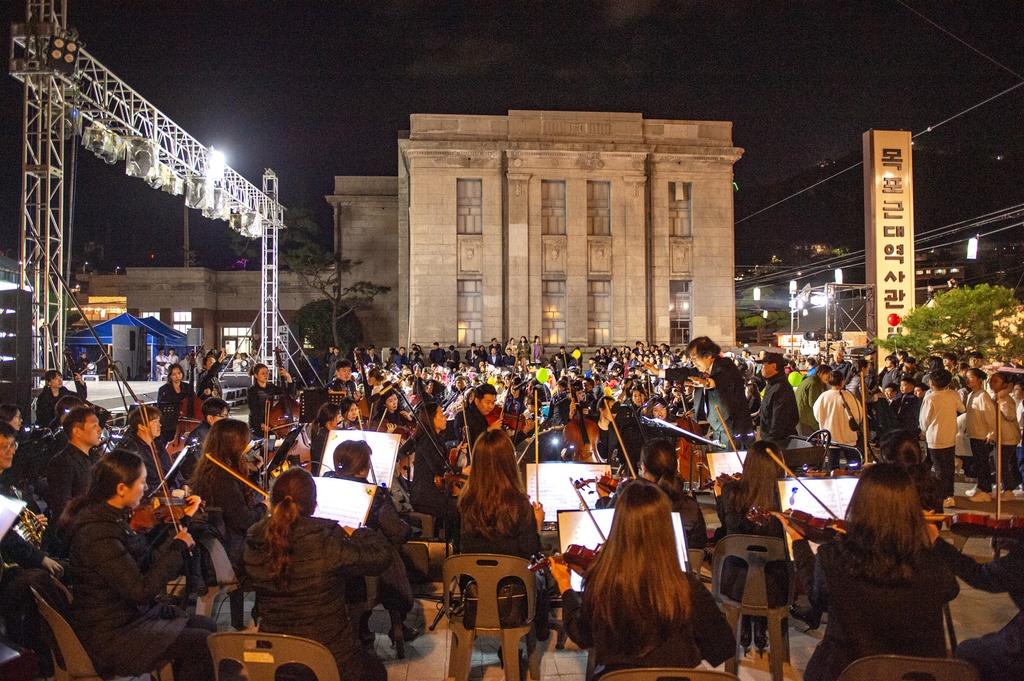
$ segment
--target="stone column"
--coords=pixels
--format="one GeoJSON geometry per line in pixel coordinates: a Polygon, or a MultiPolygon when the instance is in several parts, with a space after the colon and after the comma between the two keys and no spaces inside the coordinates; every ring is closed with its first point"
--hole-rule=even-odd
{"type": "Polygon", "coordinates": [[[532,341],[532,334],[539,334],[539,324],[531,324],[530,277],[531,256],[530,231],[530,174],[512,172],[517,159],[513,159],[507,177],[508,230],[507,257],[507,296],[504,301],[505,327],[508,331],[507,335],[527,335],[532,341]]]}

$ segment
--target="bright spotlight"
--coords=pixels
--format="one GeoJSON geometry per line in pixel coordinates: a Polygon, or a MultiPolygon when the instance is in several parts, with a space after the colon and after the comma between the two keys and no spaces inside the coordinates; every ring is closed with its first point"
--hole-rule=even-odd
{"type": "Polygon", "coordinates": [[[753,300],[756,301],[760,301],[761,297],[761,291],[760,287],[755,287],[753,290],[753,300]]]}
{"type": "Polygon", "coordinates": [[[225,167],[225,156],[223,152],[219,151],[210,146],[207,173],[207,178],[215,182],[219,182],[223,180],[225,167]]]}
{"type": "Polygon", "coordinates": [[[797,293],[798,289],[798,284],[796,280],[791,280],[789,284],[789,291],[791,295],[797,293]]]}
{"type": "Polygon", "coordinates": [[[843,284],[843,273],[842,268],[835,268],[835,284],[843,284]]]}
{"type": "Polygon", "coordinates": [[[765,319],[769,318],[768,317],[768,311],[766,310],[765,309],[762,313],[762,317],[765,319]]]}
{"type": "Polygon", "coordinates": [[[967,256],[966,256],[968,260],[976,260],[978,252],[979,238],[977,237],[973,237],[968,240],[967,251],[967,256]]]}

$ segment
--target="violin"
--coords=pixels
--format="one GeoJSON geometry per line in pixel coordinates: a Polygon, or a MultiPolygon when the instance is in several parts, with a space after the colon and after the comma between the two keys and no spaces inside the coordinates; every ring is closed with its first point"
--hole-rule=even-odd
{"type": "Polygon", "coordinates": [[[198,425],[203,422],[204,418],[202,411],[203,401],[194,394],[190,394],[182,400],[174,436],[167,443],[166,448],[169,454],[175,454],[184,448],[187,435],[198,425]]]}
{"type": "Polygon", "coordinates": [[[739,473],[735,473],[731,474],[723,473],[713,480],[708,480],[703,483],[699,489],[705,491],[716,487],[720,489],[730,482],[740,481],[743,476],[739,473]]]}
{"type": "MultiPolygon", "coordinates": [[[[279,385],[282,389],[282,393],[271,398],[270,414],[266,425],[270,432],[280,435],[279,431],[289,429],[299,423],[300,403],[298,398],[292,397],[291,391],[287,386],[280,383],[283,379],[279,379],[279,385]]],[[[275,347],[274,352],[277,369],[284,367],[280,349],[275,347]]]]}
{"type": "Polygon", "coordinates": [[[952,516],[950,529],[955,534],[966,537],[991,537],[1017,539],[1024,539],[1024,517],[1011,517],[999,518],[992,516],[974,513],[957,513],[952,516]]]}
{"type": "Polygon", "coordinates": [[[448,496],[456,497],[460,494],[468,479],[466,475],[459,473],[445,473],[440,476],[435,476],[434,482],[437,487],[448,496]]]}
{"type": "Polygon", "coordinates": [[[186,510],[189,504],[186,499],[171,498],[168,503],[167,499],[159,497],[153,497],[150,505],[141,505],[133,510],[129,525],[134,531],[142,533],[148,532],[158,525],[170,522],[176,522],[182,519],[186,514],[186,510]]]}
{"type": "Polygon", "coordinates": [[[599,488],[611,493],[616,491],[619,485],[629,480],[629,477],[617,478],[613,477],[610,473],[606,473],[597,478],[587,479],[580,479],[573,482],[573,484],[578,490],[591,484],[595,484],[599,488]]]}
{"type": "Polygon", "coordinates": [[[576,414],[563,428],[562,437],[569,446],[572,461],[583,462],[593,462],[597,461],[595,454],[597,450],[597,442],[600,438],[600,428],[596,422],[584,416],[575,397],[576,386],[571,386],[570,395],[576,414]]]}
{"type": "Polygon", "coordinates": [[[555,557],[548,557],[531,564],[528,569],[533,572],[537,572],[550,566],[552,562],[562,562],[578,574],[582,576],[592,564],[600,548],[593,549],[580,545],[573,544],[568,546],[565,552],[555,557]]]}
{"type": "Polygon", "coordinates": [[[798,531],[809,541],[819,544],[833,540],[840,534],[847,534],[844,520],[818,518],[800,510],[791,510],[780,512],[770,511],[754,506],[746,515],[747,519],[760,524],[767,522],[772,515],[785,520],[789,525],[798,531]]]}

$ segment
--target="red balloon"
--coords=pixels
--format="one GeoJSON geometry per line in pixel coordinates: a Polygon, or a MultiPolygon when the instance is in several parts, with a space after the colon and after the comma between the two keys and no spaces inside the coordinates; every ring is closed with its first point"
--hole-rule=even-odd
{"type": "Polygon", "coordinates": [[[901,321],[901,317],[895,313],[891,313],[887,318],[888,324],[893,327],[897,327],[901,321]]]}

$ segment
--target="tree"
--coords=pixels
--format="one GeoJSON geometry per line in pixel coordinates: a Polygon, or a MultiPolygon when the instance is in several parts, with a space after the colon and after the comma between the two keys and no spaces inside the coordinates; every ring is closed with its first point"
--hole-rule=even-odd
{"type": "MultiPolygon", "coordinates": [[[[325,318],[326,331],[322,335],[329,340],[321,345],[311,340],[314,346],[322,349],[329,345],[337,346],[344,354],[362,337],[362,328],[355,312],[367,308],[376,296],[388,292],[390,287],[377,285],[369,281],[361,280],[345,285],[342,280],[361,262],[343,258],[327,241],[329,237],[324,234],[308,212],[296,208],[286,214],[286,229],[281,232],[279,256],[281,263],[300,276],[305,283],[321,293],[325,302],[315,301],[311,304],[320,303],[319,311],[325,318]]],[[[306,320],[317,334],[316,325],[312,320],[306,320]]]]}
{"type": "Polygon", "coordinates": [[[961,355],[977,350],[991,359],[1003,354],[1018,355],[1024,350],[1024,343],[1019,332],[1021,325],[1021,309],[1012,289],[982,284],[974,287],[955,288],[945,292],[936,293],[933,299],[926,305],[916,308],[900,322],[906,333],[889,339],[874,339],[877,345],[891,351],[904,349],[920,356],[951,351],[961,355]]]}
{"type": "Polygon", "coordinates": [[[298,326],[305,341],[320,351],[329,347],[339,347],[343,354],[363,340],[363,328],[358,316],[352,315],[346,318],[345,323],[340,325],[340,338],[336,339],[330,322],[332,311],[331,301],[325,298],[305,304],[297,310],[294,317],[294,322],[298,326]]]}

